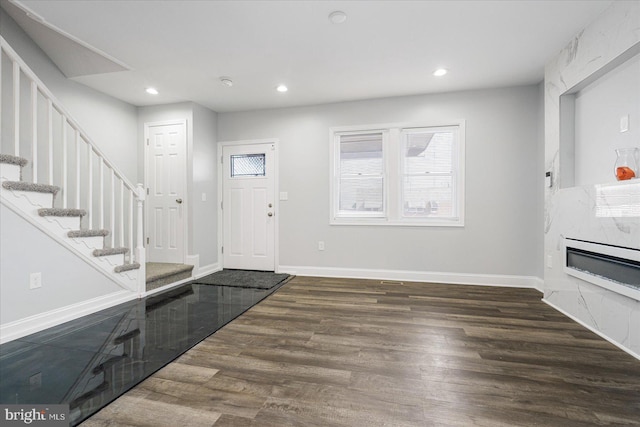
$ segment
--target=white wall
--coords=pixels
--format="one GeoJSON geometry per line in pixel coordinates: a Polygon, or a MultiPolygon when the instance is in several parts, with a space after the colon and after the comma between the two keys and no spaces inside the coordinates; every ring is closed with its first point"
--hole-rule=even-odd
{"type": "Polygon", "coordinates": [[[587,185],[615,182],[614,165],[616,159],[615,148],[640,147],[640,54],[636,56],[606,74],[575,94],[575,185],[587,185]],[[629,115],[629,131],[620,133],[620,117],[629,115]]]}
{"type": "Polygon", "coordinates": [[[189,232],[193,239],[192,247],[193,253],[199,255],[199,265],[201,269],[208,268],[216,268],[215,264],[218,262],[217,245],[217,168],[219,164],[217,160],[216,150],[217,146],[217,114],[206,107],[193,103],[193,142],[192,183],[191,191],[192,199],[192,213],[189,232]],[[207,199],[203,201],[203,195],[207,199]]]}
{"type": "MultiPolygon", "coordinates": [[[[575,37],[545,67],[545,166],[555,177],[553,186],[545,189],[545,246],[544,301],[640,359],[640,296],[631,298],[569,275],[563,269],[565,254],[563,242],[565,237],[640,250],[640,216],[616,214],[615,206],[635,207],[638,181],[616,182],[612,174],[615,157],[613,150],[617,145],[638,144],[637,133],[618,134],[619,116],[628,112],[632,114],[638,100],[638,71],[633,61],[614,69],[624,59],[640,51],[640,34],[637,30],[640,19],[640,2],[618,2],[612,3],[608,9],[575,37]],[[585,89],[576,115],[578,127],[561,116],[560,98],[598,78],[592,86],[585,89]],[[571,139],[565,139],[567,125],[581,135],[575,140],[576,150],[574,158],[571,139]],[[581,170],[582,183],[572,181],[574,167],[581,170]],[[598,213],[602,208],[610,206],[614,208],[610,212],[598,213]],[[614,99],[625,100],[618,106],[614,99]],[[588,154],[578,154],[581,149],[588,154]]],[[[636,112],[636,121],[630,120],[630,132],[639,132],[636,112]]]]}
{"type": "MultiPolygon", "coordinates": [[[[11,46],[44,83],[77,121],[90,137],[116,167],[134,184],[138,181],[136,140],[137,116],[136,107],[116,99],[66,78],[46,55],[4,11],[0,9],[0,33],[11,46]]],[[[3,142],[6,135],[2,134],[3,142]]]]}
{"type": "Polygon", "coordinates": [[[400,97],[295,108],[218,114],[218,140],[225,141],[276,138],[280,140],[280,191],[288,192],[289,200],[280,202],[280,264],[289,268],[312,267],[335,269],[399,270],[417,272],[440,272],[475,275],[541,276],[542,267],[542,206],[539,194],[542,184],[539,133],[540,92],[535,86],[431,95],[400,97]],[[400,122],[447,122],[453,119],[466,119],[466,211],[464,228],[364,226],[329,226],[329,127],[338,126],[400,122]],[[319,240],[325,241],[326,251],[317,250],[319,240]]]}
{"type": "MultiPolygon", "coordinates": [[[[216,178],[217,174],[216,151],[216,113],[200,105],[190,102],[138,108],[138,135],[139,141],[143,141],[145,123],[160,122],[179,119],[187,121],[187,161],[188,223],[187,256],[192,257],[188,261],[197,262],[199,267],[212,269],[217,261],[217,253],[216,178]],[[202,193],[206,194],[207,201],[202,202],[202,193]]],[[[144,147],[142,142],[139,147],[139,176],[144,180],[144,147]]]]}
{"type": "Polygon", "coordinates": [[[0,228],[2,236],[0,240],[0,284],[0,321],[2,325],[32,316],[45,313],[68,306],[107,295],[121,292],[123,289],[41,231],[3,205],[0,205],[0,228]],[[32,291],[29,287],[30,273],[42,273],[42,287],[32,291]]]}

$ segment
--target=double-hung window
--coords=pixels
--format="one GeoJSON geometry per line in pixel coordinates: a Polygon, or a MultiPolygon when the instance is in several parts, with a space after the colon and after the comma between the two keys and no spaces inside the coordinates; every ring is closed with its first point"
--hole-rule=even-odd
{"type": "Polygon", "coordinates": [[[337,193],[338,211],[340,216],[347,218],[384,218],[386,209],[385,202],[385,163],[384,152],[386,136],[386,132],[380,131],[369,132],[341,133],[338,137],[339,162],[337,166],[337,177],[339,189],[337,193]]]}
{"type": "Polygon", "coordinates": [[[464,200],[464,121],[454,123],[441,126],[409,126],[395,125],[337,128],[331,130],[331,155],[332,167],[331,194],[331,224],[358,224],[463,226],[464,200]]]}

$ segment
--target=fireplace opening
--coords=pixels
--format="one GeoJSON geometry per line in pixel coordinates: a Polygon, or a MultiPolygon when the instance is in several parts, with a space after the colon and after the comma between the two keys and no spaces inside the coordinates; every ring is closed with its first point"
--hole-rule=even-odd
{"type": "Polygon", "coordinates": [[[577,248],[567,247],[567,267],[576,269],[596,276],[640,289],[640,262],[600,253],[597,253],[577,248]]]}

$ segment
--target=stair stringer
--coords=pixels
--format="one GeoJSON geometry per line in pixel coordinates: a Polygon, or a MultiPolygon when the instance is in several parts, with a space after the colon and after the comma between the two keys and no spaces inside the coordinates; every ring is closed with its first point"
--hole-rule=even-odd
{"type": "Polygon", "coordinates": [[[7,207],[53,239],[62,246],[74,254],[122,288],[133,293],[138,293],[137,285],[139,270],[132,270],[115,274],[112,260],[100,259],[104,257],[94,257],[92,253],[94,249],[78,238],[68,238],[67,233],[72,230],[78,230],[80,223],[80,219],[74,217],[62,218],[42,217],[36,212],[39,207],[31,202],[28,196],[13,193],[22,193],[0,187],[0,202],[7,207]],[[71,220],[78,221],[74,224],[71,220]]]}

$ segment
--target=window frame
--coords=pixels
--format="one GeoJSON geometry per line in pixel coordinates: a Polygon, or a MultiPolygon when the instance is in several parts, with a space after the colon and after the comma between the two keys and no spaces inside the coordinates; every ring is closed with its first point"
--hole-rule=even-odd
{"type": "Polygon", "coordinates": [[[332,168],[334,177],[334,184],[337,190],[332,197],[333,205],[336,209],[335,214],[336,218],[346,219],[344,220],[365,218],[369,220],[377,221],[384,220],[387,216],[388,203],[386,203],[388,191],[388,180],[386,178],[388,167],[387,163],[388,137],[388,133],[383,129],[367,129],[360,131],[346,131],[334,133],[334,140],[333,144],[335,151],[334,164],[332,168]],[[382,138],[382,171],[381,175],[382,181],[382,212],[373,211],[369,212],[365,211],[355,212],[340,210],[340,181],[343,176],[340,170],[340,136],[364,135],[366,134],[374,135],[381,134],[382,138]]]}
{"type": "Polygon", "coordinates": [[[464,227],[465,175],[465,120],[451,120],[434,123],[399,123],[333,127],[329,129],[330,147],[330,225],[370,225],[464,227]],[[403,200],[403,180],[405,176],[402,149],[405,143],[405,135],[432,130],[450,130],[454,130],[456,137],[454,143],[451,175],[454,189],[455,206],[453,216],[444,218],[414,217],[405,216],[402,206],[403,200]],[[352,212],[339,210],[340,186],[340,136],[383,133],[383,170],[382,174],[383,184],[383,212],[352,212]]]}

